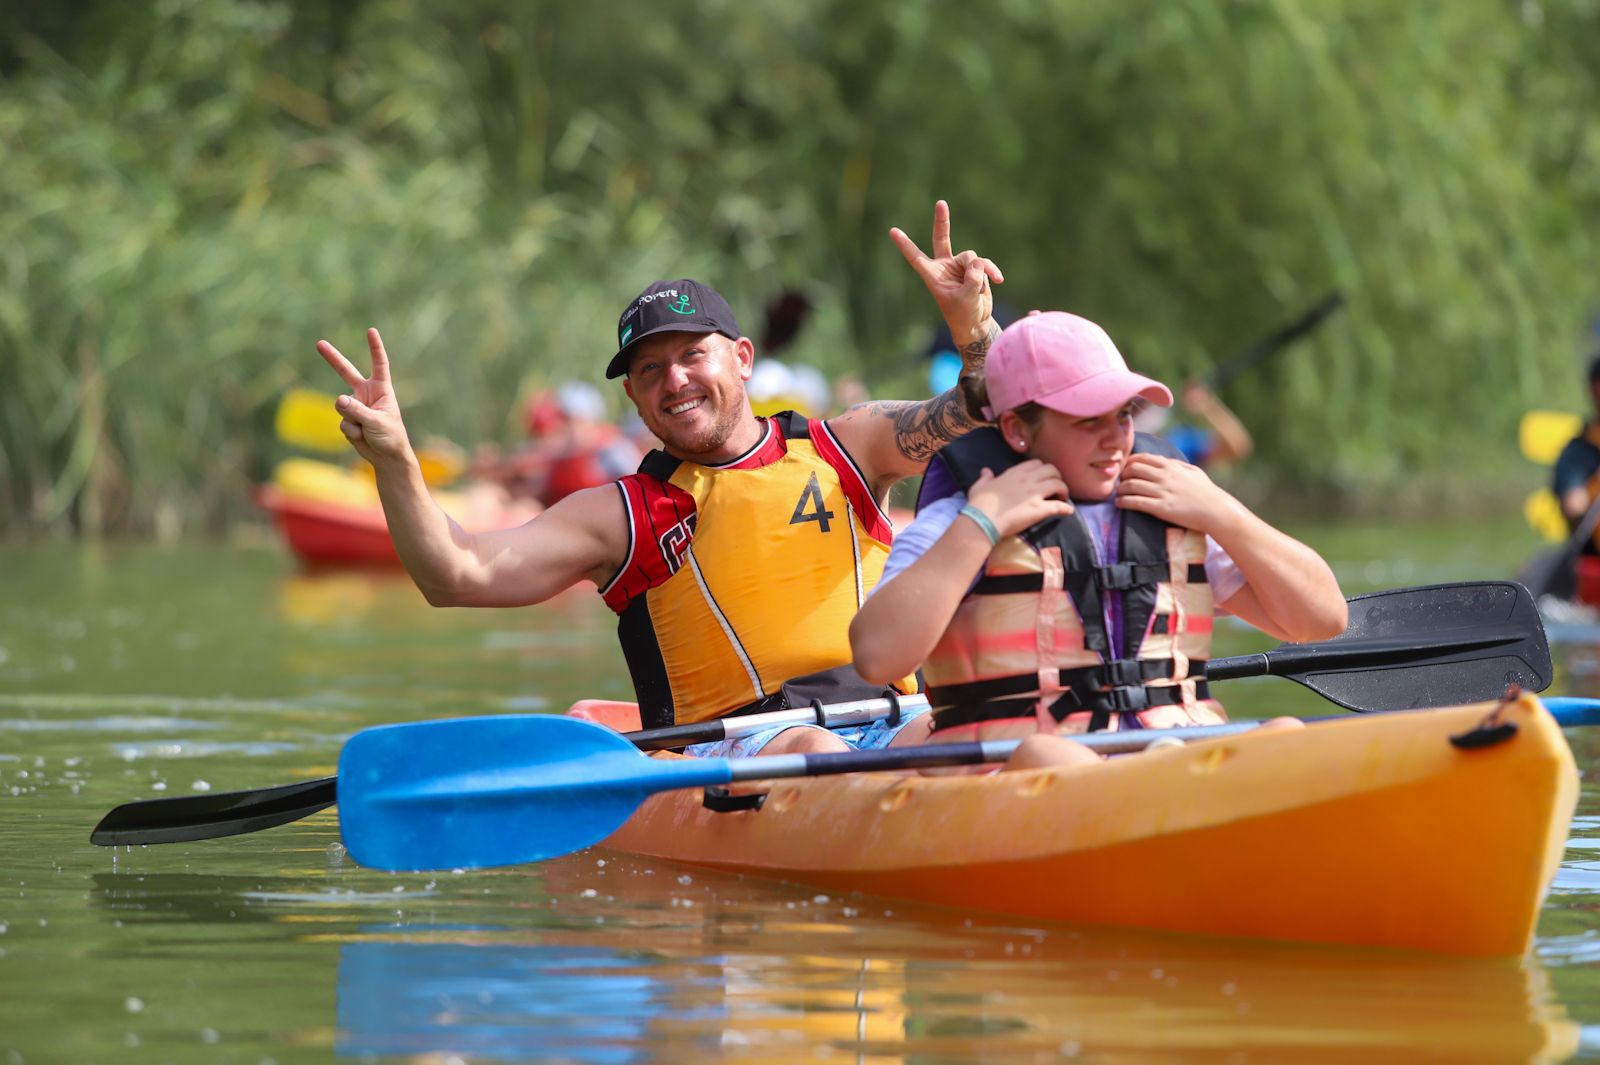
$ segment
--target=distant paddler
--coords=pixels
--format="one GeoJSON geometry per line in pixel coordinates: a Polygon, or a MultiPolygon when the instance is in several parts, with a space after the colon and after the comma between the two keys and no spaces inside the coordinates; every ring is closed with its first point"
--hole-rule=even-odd
{"type": "Polygon", "coordinates": [[[1594,415],[1579,423],[1577,416],[1533,411],[1523,418],[1520,434],[1525,456],[1545,462],[1560,437],[1575,432],[1561,449],[1553,464],[1550,495],[1535,492],[1524,509],[1532,521],[1547,521],[1556,528],[1545,530],[1548,537],[1559,538],[1562,523],[1568,531],[1565,544],[1535,557],[1518,576],[1549,609],[1558,601],[1574,601],[1590,605],[1600,604],[1600,353],[1591,360],[1588,370],[1589,398],[1594,415]],[[1559,521],[1552,520],[1551,509],[1559,512],[1559,521]]]}
{"type": "MultiPolygon", "coordinates": [[[[337,400],[344,435],[372,467],[397,552],[424,596],[436,606],[510,607],[541,603],[577,582],[592,581],[614,612],[645,728],[686,724],[746,711],[879,696],[884,685],[866,683],[850,668],[849,621],[880,576],[893,534],[882,507],[893,484],[921,472],[935,452],[974,427],[960,389],[978,378],[997,330],[990,287],[1004,279],[997,265],[973,251],[953,252],[948,208],[942,200],[935,206],[931,257],[898,228],[890,236],[933,296],[965,360],[962,385],[925,401],[867,402],[823,422],[790,413],[758,418],[745,391],[757,355],[725,299],[709,286],[689,279],[652,282],[623,309],[606,377],[620,378],[642,421],[662,443],[631,476],[569,494],[537,518],[515,529],[471,535],[454,522],[429,497],[403,422],[383,342],[375,328],[367,333],[373,368],[365,375],[326,340],[317,349],[352,390],[337,400]]],[[[924,719],[882,722],[839,733],[808,725],[750,737],[702,753],[804,753],[918,742],[927,734],[924,719]]],[[[915,690],[915,678],[887,678],[901,693],[915,690]]]]}
{"type": "Polygon", "coordinates": [[[1203,380],[1196,378],[1185,383],[1181,390],[1181,409],[1189,415],[1191,420],[1173,423],[1168,421],[1170,409],[1144,401],[1135,412],[1134,425],[1137,431],[1160,435],[1177,448],[1187,462],[1211,470],[1218,470],[1243,461],[1254,451],[1253,437],[1237,416],[1203,380]]]}
{"type": "MultiPolygon", "coordinates": [[[[1552,470],[1552,488],[1569,529],[1575,529],[1600,493],[1600,353],[1590,363],[1588,370],[1589,397],[1595,414],[1583,423],[1580,430],[1561,450],[1552,470]]],[[[1594,554],[1595,548],[1592,542],[1585,553],[1594,554]]]]}
{"type": "Polygon", "coordinates": [[[474,458],[474,472],[500,485],[514,497],[532,498],[548,508],[578,490],[607,485],[637,469],[643,451],[609,419],[604,396],[597,387],[585,381],[570,380],[530,395],[523,405],[524,423],[529,441],[506,455],[486,446],[474,458]]]}

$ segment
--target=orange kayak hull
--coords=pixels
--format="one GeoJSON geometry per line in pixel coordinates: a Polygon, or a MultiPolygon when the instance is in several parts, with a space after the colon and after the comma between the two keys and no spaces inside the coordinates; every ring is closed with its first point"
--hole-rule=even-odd
{"type": "Polygon", "coordinates": [[[1444,710],[1358,716],[1301,729],[1273,730],[1115,758],[1088,767],[949,777],[868,774],[747,785],[768,794],[759,810],[715,814],[704,808],[699,791],[657,794],[603,845],[627,852],[849,892],[1004,913],[1024,918],[1124,925],[1202,934],[1397,948],[1477,956],[1519,956],[1530,944],[1540,905],[1560,862],[1577,796],[1577,770],[1560,728],[1536,700],[1527,696],[1507,710],[1516,734],[1484,749],[1463,750],[1449,741],[1479,724],[1494,704],[1444,710]]]}

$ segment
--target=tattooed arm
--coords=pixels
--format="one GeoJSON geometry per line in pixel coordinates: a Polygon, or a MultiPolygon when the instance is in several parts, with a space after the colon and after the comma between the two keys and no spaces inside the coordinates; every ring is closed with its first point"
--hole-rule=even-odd
{"type": "Polygon", "coordinates": [[[876,496],[881,500],[898,480],[921,473],[933,455],[945,445],[979,425],[964,396],[971,383],[981,378],[985,356],[1000,329],[991,317],[985,320],[976,337],[959,347],[964,365],[957,387],[925,401],[875,401],[857,405],[827,423],[861,468],[876,496]]]}

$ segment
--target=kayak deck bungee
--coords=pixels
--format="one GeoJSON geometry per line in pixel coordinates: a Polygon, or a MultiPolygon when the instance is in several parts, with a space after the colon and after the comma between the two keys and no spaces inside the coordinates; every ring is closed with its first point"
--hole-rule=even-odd
{"type": "Polygon", "coordinates": [[[1355,717],[1300,729],[1264,730],[1109,759],[1096,765],[973,776],[911,776],[877,773],[743,785],[737,790],[766,793],[758,809],[713,813],[699,790],[655,794],[602,845],[630,853],[823,888],[1042,919],[1125,925],[1192,933],[1410,949],[1479,956],[1517,956],[1529,946],[1541,901],[1560,861],[1577,795],[1577,770],[1560,728],[1534,697],[1525,695],[1501,711],[1514,728],[1476,750],[1456,746],[1450,737],[1474,732],[1497,704],[1355,717]]]}

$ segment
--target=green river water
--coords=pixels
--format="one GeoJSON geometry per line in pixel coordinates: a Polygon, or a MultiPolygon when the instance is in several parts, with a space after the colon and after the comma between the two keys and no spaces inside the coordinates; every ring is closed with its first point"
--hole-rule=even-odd
{"type": "MultiPolygon", "coordinates": [[[[1527,959],[1482,963],[1393,953],[1260,944],[1027,922],[850,897],[589,851],[537,866],[443,875],[389,875],[360,869],[343,854],[334,811],[252,836],[129,850],[91,847],[87,834],[104,810],[129,800],[294,781],[332,772],[341,740],[363,726],[437,716],[561,710],[578,697],[629,697],[609,614],[590,592],[522,611],[437,611],[426,606],[403,575],[301,575],[275,543],[170,547],[51,545],[0,548],[0,1063],[419,1061],[735,1062],[1340,1061],[1536,1061],[1600,1055],[1600,799],[1592,783],[1600,732],[1568,732],[1586,777],[1566,859],[1527,959]]],[[[1507,575],[1536,544],[1524,528],[1507,522],[1407,529],[1298,528],[1334,562],[1347,591],[1507,575]]],[[[1292,682],[1237,681],[1223,693],[1234,716],[1331,711],[1292,682]]],[[[1591,648],[1561,647],[1557,693],[1597,695],[1591,648]]],[[[1227,628],[1220,654],[1267,645],[1227,628]]]]}

